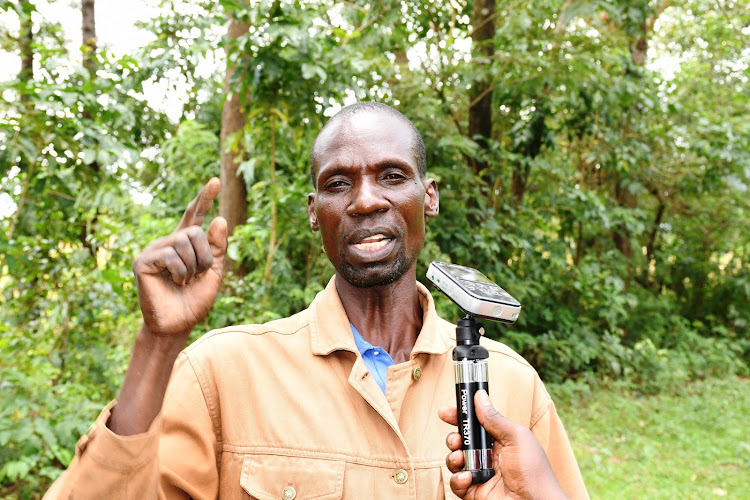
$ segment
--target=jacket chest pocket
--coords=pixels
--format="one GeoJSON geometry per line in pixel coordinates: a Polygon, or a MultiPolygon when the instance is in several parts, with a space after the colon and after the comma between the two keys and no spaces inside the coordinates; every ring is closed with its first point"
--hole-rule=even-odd
{"type": "Polygon", "coordinates": [[[243,460],[243,464],[241,476],[241,485],[245,492],[253,498],[260,500],[333,500],[342,498],[345,462],[341,461],[303,457],[293,457],[274,455],[246,455],[243,460]]]}

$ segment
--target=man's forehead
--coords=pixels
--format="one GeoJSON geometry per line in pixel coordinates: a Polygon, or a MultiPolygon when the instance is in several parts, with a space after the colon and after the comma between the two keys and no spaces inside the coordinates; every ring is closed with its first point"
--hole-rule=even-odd
{"type": "Polygon", "coordinates": [[[414,154],[412,146],[412,132],[410,127],[404,120],[380,110],[366,110],[337,118],[335,122],[330,124],[324,128],[315,144],[316,152],[319,162],[319,167],[337,157],[345,158],[357,155],[370,158],[378,153],[387,153],[404,156],[407,161],[414,161],[414,154]]]}
{"type": "Polygon", "coordinates": [[[361,110],[341,116],[335,116],[327,125],[321,133],[319,139],[328,140],[333,136],[355,136],[373,134],[383,134],[394,128],[408,128],[408,124],[403,120],[396,116],[383,110],[375,109],[368,109],[366,110],[361,110]]]}

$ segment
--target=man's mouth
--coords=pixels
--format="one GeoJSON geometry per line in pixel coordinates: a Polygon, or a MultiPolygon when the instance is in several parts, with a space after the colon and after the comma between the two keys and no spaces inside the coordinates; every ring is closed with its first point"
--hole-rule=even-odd
{"type": "Polygon", "coordinates": [[[392,238],[387,237],[382,234],[376,234],[367,237],[354,243],[353,246],[357,249],[361,251],[372,252],[376,251],[386,246],[390,242],[392,238]]]}

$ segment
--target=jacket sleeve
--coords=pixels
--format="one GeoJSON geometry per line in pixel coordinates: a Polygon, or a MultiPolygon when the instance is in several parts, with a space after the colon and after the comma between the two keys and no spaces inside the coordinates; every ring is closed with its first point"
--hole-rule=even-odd
{"type": "Polygon", "coordinates": [[[217,444],[212,421],[199,379],[185,353],[181,353],[175,364],[166,394],[161,414],[155,418],[146,433],[132,436],[118,436],[108,429],[106,423],[116,402],[110,403],[101,413],[87,434],[82,437],[76,446],[75,456],[69,467],[55,482],[45,495],[44,500],[69,499],[151,499],[216,498],[218,494],[217,444]]]}
{"type": "MultiPolygon", "coordinates": [[[[556,410],[554,403],[549,397],[542,385],[541,390],[547,399],[547,405],[531,424],[530,429],[545,451],[554,473],[560,485],[568,497],[572,500],[588,500],[589,496],[586,489],[576,460],[565,430],[556,410]]],[[[543,384],[538,381],[539,386],[543,384]]]]}

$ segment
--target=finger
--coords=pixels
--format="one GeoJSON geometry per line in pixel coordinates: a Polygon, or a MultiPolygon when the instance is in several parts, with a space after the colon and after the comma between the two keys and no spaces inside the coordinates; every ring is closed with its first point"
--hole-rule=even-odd
{"type": "Polygon", "coordinates": [[[515,430],[516,424],[502,415],[492,404],[486,391],[480,389],[475,396],[475,405],[478,419],[480,423],[493,437],[497,441],[504,445],[509,439],[515,430]]]}
{"type": "Polygon", "coordinates": [[[450,482],[450,486],[453,493],[458,496],[462,498],[466,495],[468,489],[471,485],[472,480],[472,476],[470,472],[466,471],[455,473],[451,476],[450,482]]]}
{"type": "Polygon", "coordinates": [[[455,432],[448,434],[446,438],[446,445],[450,450],[454,451],[460,449],[462,444],[461,435],[455,432]]]}
{"type": "Polygon", "coordinates": [[[134,270],[137,276],[144,274],[157,274],[166,271],[169,273],[172,280],[176,285],[180,286],[184,285],[187,275],[187,270],[182,259],[179,256],[173,246],[165,246],[160,248],[155,249],[147,256],[147,260],[140,260],[134,264],[134,270]]]}
{"type": "Polygon", "coordinates": [[[458,413],[456,407],[443,407],[438,410],[438,415],[440,419],[449,424],[454,426],[458,425],[458,413]]]}
{"type": "Polygon", "coordinates": [[[210,224],[207,234],[207,240],[210,245],[212,254],[214,259],[221,258],[223,264],[223,258],[226,253],[228,244],[227,237],[227,221],[222,217],[216,217],[210,224]]]}
{"type": "Polygon", "coordinates": [[[212,267],[214,259],[206,233],[199,226],[193,226],[186,231],[196,258],[196,275],[200,276],[212,267]]]}
{"type": "Polygon", "coordinates": [[[453,473],[459,472],[464,469],[465,461],[464,452],[460,450],[455,450],[457,451],[453,451],[446,456],[446,465],[449,470],[453,473]]]}
{"type": "Polygon", "coordinates": [[[204,218],[211,206],[213,202],[219,194],[220,188],[220,182],[218,178],[211,178],[194,199],[190,203],[187,207],[179,224],[177,230],[182,229],[194,225],[198,226],[202,225],[204,218]]]}
{"type": "Polygon", "coordinates": [[[189,236],[186,232],[178,232],[173,235],[172,245],[178,255],[185,265],[186,271],[186,283],[189,283],[195,277],[197,270],[197,260],[193,245],[189,236]]]}

